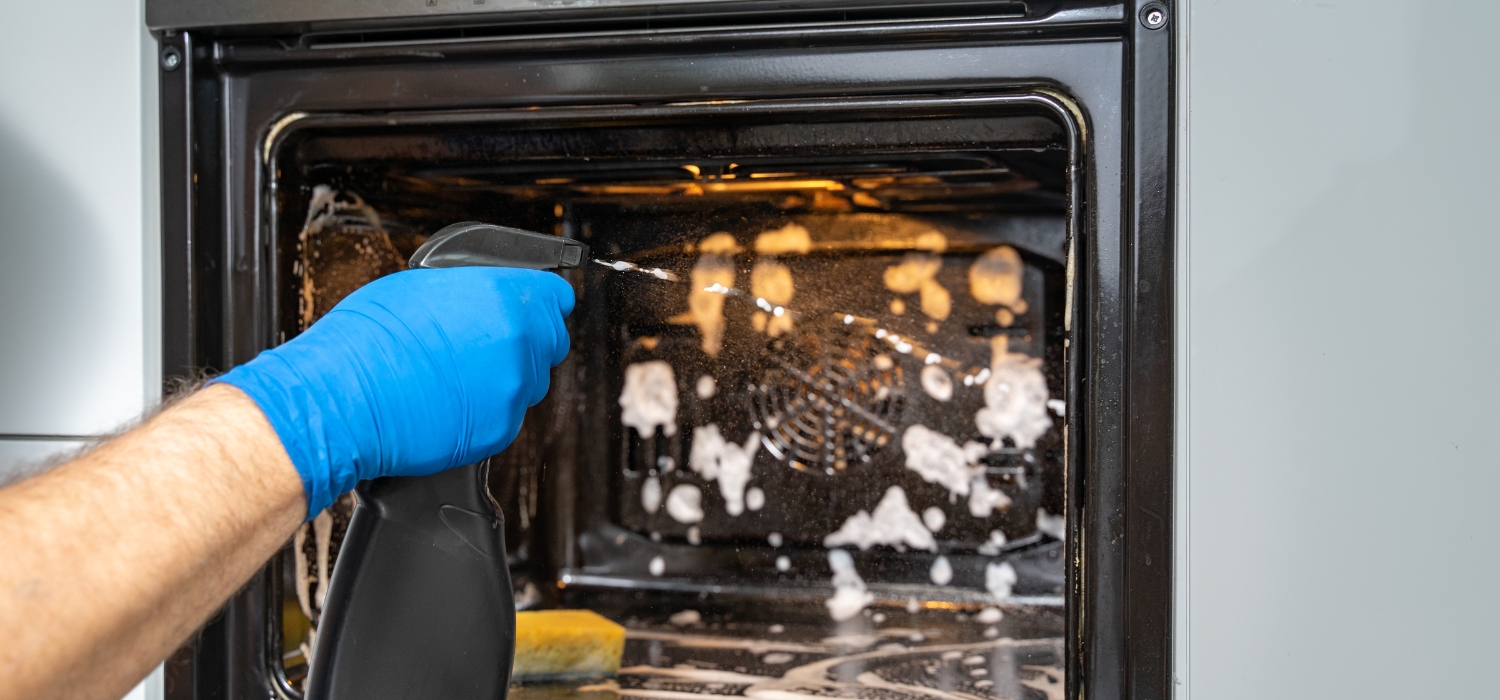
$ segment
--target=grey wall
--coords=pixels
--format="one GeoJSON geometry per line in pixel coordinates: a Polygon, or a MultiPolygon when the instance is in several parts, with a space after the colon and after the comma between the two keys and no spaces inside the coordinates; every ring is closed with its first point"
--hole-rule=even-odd
{"type": "Polygon", "coordinates": [[[1187,134],[1187,442],[1187,557],[1182,686],[1197,700],[1287,698],[1492,697],[1500,636],[1500,509],[1493,503],[1500,486],[1500,374],[1497,369],[1500,238],[1495,215],[1500,154],[1500,4],[1485,2],[1191,2],[1188,29],[1187,134]]]}
{"type": "Polygon", "coordinates": [[[155,151],[154,97],[148,102],[142,58],[147,43],[139,1],[81,0],[67,3],[11,2],[0,6],[0,435],[86,435],[106,432],[137,414],[157,389],[155,300],[148,296],[154,285],[157,254],[143,232],[157,200],[143,190],[148,159],[155,151]]]}
{"type": "MultiPolygon", "coordinates": [[[[143,29],[142,7],[138,0],[74,0],[70,2],[8,2],[0,5],[0,484],[12,470],[45,462],[86,445],[82,436],[104,433],[133,418],[159,395],[159,273],[155,45],[143,29]]],[[[162,697],[159,670],[127,697],[132,700],[162,697]]]]}

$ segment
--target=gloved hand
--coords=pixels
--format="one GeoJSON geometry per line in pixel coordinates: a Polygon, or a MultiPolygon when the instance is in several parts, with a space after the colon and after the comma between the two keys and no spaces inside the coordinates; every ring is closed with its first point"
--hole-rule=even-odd
{"type": "Polygon", "coordinates": [[[378,279],[348,296],[302,334],[213,380],[239,387],[258,404],[277,433],[304,483],[310,519],[359,481],[381,476],[420,476],[479,461],[504,449],[517,435],[526,408],[539,402],[548,390],[551,369],[566,356],[570,342],[562,319],[574,309],[574,289],[556,274],[530,270],[468,267],[409,270],[378,279]]]}

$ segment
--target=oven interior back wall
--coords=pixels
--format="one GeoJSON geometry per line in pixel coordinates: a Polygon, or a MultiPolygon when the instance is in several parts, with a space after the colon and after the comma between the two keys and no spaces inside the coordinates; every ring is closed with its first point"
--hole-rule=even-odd
{"type": "MultiPolygon", "coordinates": [[[[281,334],[292,338],[363,283],[398,270],[429,233],[458,220],[482,220],[584,240],[600,258],[671,271],[679,282],[596,264],[568,274],[581,299],[568,323],[574,348],[512,446],[491,460],[490,489],[504,512],[509,560],[519,606],[597,607],[655,625],[688,604],[726,624],[769,625],[791,619],[949,608],[961,617],[1003,600],[1008,622],[952,633],[1046,640],[1038,665],[1061,665],[1051,651],[1062,635],[1065,381],[1068,140],[1052,115],[1018,109],[981,113],[576,122],[390,126],[324,124],[295,131],[277,147],[271,205],[281,273],[278,304],[281,334]],[[852,585],[835,550],[845,551],[860,590],[853,606],[822,605],[852,585]]],[[[349,504],[341,503],[305,527],[284,557],[281,636],[287,679],[298,685],[349,504]]]]}

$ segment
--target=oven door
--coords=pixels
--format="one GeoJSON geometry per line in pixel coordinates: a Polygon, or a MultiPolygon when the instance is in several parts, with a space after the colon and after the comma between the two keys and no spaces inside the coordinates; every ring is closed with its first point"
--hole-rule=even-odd
{"type": "MultiPolygon", "coordinates": [[[[1143,34],[1129,10],[1107,8],[1087,21],[887,21],[873,43],[869,26],[696,28],[664,47],[654,32],[496,38],[449,43],[275,44],[174,31],[162,43],[183,60],[163,75],[166,182],[166,341],[169,373],[228,368],[293,335],[358,283],[400,269],[402,254],[450,219],[477,218],[582,238],[602,255],[707,281],[728,273],[737,296],[705,301],[699,288],[663,291],[658,281],[596,266],[572,277],[584,300],[570,323],[576,348],[518,442],[491,462],[492,489],[507,515],[507,542],[521,604],[596,608],[631,624],[633,664],[669,668],[669,658],[785,680],[757,642],[798,646],[793,667],[927,669],[962,644],[986,650],[992,680],[953,668],[969,694],[1052,693],[1058,683],[1111,696],[1166,687],[1168,581],[1169,412],[1132,410],[1169,405],[1171,347],[1165,188],[1167,109],[1138,95],[1168,84],[1166,64],[1142,66],[1141,35],[1165,54],[1165,34],[1143,34]],[[1029,432],[983,426],[997,372],[1042,388],[1045,426],[1029,432]],[[677,395],[675,423],[646,419],[631,390],[665,377],[677,395]],[[966,454],[957,480],[913,455],[942,437],[966,454]],[[978,291],[972,272],[1003,257],[1019,293],[978,291]],[[687,653],[684,635],[752,640],[730,656],[687,653]],[[922,530],[895,537],[868,525],[896,512],[892,490],[922,530]],[[748,478],[709,473],[748,455],[748,478]],[[860,606],[838,609],[854,571],[860,606]],[[880,630],[905,630],[903,657],[880,630]]],[[[310,527],[178,656],[174,686],[197,697],[295,696],[320,570],[336,550],[341,511],[310,527]]],[[[619,680],[634,695],[683,680],[647,675],[619,680]]]]}

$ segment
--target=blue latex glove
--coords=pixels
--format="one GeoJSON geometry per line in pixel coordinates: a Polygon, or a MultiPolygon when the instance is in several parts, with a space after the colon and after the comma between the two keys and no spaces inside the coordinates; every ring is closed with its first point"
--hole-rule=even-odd
{"type": "Polygon", "coordinates": [[[574,289],[556,274],[529,270],[470,267],[405,271],[376,280],[348,296],[302,334],[215,379],[240,388],[258,404],[275,429],[304,483],[310,519],[361,480],[384,476],[420,476],[479,461],[504,449],[517,436],[526,408],[539,402],[548,390],[551,369],[566,356],[570,342],[562,319],[574,309],[574,289]]]}

